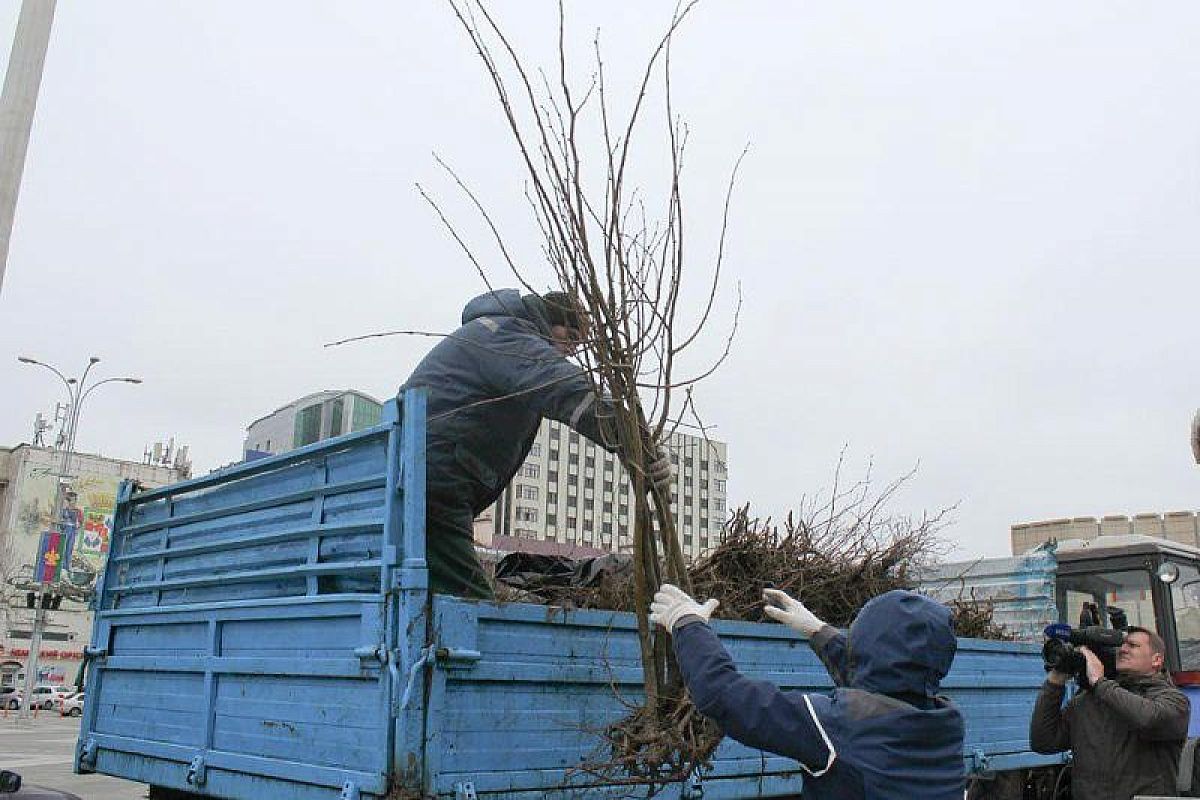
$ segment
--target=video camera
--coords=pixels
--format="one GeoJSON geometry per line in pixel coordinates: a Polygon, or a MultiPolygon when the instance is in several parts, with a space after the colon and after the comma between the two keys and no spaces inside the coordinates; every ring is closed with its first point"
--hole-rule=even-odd
{"type": "Polygon", "coordinates": [[[1105,677],[1116,678],[1116,651],[1125,641],[1126,631],[1094,625],[1074,629],[1064,623],[1057,623],[1046,627],[1044,633],[1047,638],[1043,648],[1043,657],[1046,669],[1068,674],[1075,678],[1083,688],[1091,688],[1086,673],[1086,659],[1078,647],[1086,646],[1099,658],[1104,667],[1105,677]]]}

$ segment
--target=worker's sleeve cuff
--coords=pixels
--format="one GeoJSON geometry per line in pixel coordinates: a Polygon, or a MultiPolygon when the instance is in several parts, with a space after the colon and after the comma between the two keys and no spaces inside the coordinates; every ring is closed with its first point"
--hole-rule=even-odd
{"type": "Polygon", "coordinates": [[[672,632],[679,630],[688,625],[696,623],[707,624],[707,621],[702,617],[691,613],[680,618],[672,627],[672,632]]]}
{"type": "Polygon", "coordinates": [[[832,639],[839,635],[838,630],[830,625],[826,624],[810,637],[810,646],[815,650],[823,649],[832,639]]]}

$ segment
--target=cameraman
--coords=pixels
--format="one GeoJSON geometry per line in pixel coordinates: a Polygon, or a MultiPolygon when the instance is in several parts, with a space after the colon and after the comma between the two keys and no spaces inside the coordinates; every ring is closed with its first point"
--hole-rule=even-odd
{"type": "Polygon", "coordinates": [[[1073,751],[1072,796],[1077,800],[1128,800],[1135,795],[1170,795],[1174,790],[1181,748],[1188,734],[1190,702],[1163,671],[1166,645],[1156,633],[1141,627],[1130,627],[1116,657],[1117,680],[1106,679],[1101,659],[1084,645],[1079,648],[1086,661],[1086,678],[1090,688],[1084,688],[1063,707],[1062,701],[1069,674],[1052,668],[1035,705],[1030,727],[1030,743],[1033,750],[1047,755],[1069,749],[1073,751]]]}

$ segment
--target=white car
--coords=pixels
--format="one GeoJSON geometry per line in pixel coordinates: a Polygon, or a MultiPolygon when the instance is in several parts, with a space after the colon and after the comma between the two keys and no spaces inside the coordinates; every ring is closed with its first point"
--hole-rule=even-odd
{"type": "Polygon", "coordinates": [[[75,691],[73,687],[54,685],[39,685],[34,688],[31,697],[30,707],[49,710],[55,707],[64,699],[75,691]]]}
{"type": "Polygon", "coordinates": [[[82,715],[85,697],[84,692],[79,692],[68,697],[62,700],[59,710],[61,716],[78,717],[82,715]]]}
{"type": "Polygon", "coordinates": [[[20,708],[22,703],[23,694],[19,688],[10,686],[0,687],[0,709],[6,709],[15,710],[20,708]]]}

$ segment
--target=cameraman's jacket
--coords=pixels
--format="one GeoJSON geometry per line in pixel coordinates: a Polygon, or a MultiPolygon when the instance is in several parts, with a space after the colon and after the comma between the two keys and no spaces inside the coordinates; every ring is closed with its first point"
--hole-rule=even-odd
{"type": "Polygon", "coordinates": [[[1030,728],[1030,744],[1036,752],[1049,754],[1071,749],[1073,753],[1072,789],[1075,800],[1128,800],[1135,795],[1173,795],[1180,752],[1188,731],[1191,703],[1163,674],[1148,675],[1123,675],[1117,680],[1103,679],[1090,690],[1081,691],[1063,707],[1064,687],[1046,682],[1037,700],[1030,728]]]}
{"type": "Polygon", "coordinates": [[[963,722],[957,709],[936,692],[949,669],[957,647],[947,607],[912,592],[893,591],[873,599],[862,609],[847,637],[826,625],[809,641],[839,688],[828,694],[785,691],[771,683],[741,676],[710,627],[697,617],[684,618],[675,628],[673,639],[678,662],[697,709],[718,723],[727,735],[749,746],[796,759],[804,771],[803,792],[804,800],[861,800],[961,800],[964,791],[963,722]]]}

